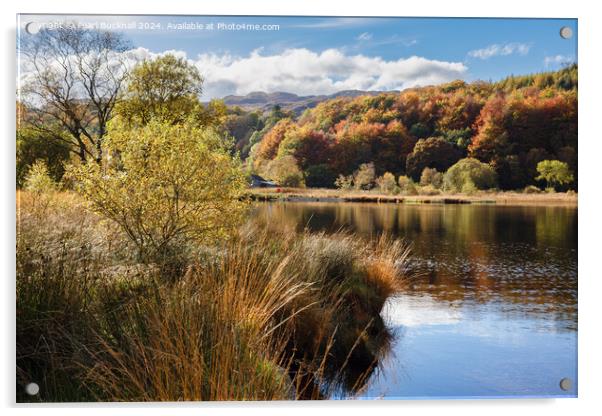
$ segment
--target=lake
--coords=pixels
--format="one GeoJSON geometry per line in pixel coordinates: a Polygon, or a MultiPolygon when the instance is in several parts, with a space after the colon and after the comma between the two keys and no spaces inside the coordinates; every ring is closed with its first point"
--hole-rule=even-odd
{"type": "Polygon", "coordinates": [[[392,349],[359,398],[514,397],[577,397],[577,208],[573,206],[538,206],[403,204],[303,203],[266,203],[258,205],[255,215],[273,225],[331,232],[342,229],[364,236],[373,236],[385,232],[405,240],[412,247],[411,272],[404,290],[387,302],[381,314],[395,336],[392,349]],[[572,379],[571,387],[565,391],[559,387],[562,378],[572,379]]]}

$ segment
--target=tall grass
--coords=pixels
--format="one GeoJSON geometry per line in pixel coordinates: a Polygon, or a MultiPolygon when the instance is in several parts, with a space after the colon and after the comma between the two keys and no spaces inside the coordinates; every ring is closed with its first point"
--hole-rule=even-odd
{"type": "Polygon", "coordinates": [[[22,386],[32,381],[42,386],[37,401],[78,401],[99,400],[124,401],[233,400],[312,399],[358,393],[388,350],[390,336],[379,314],[384,302],[403,282],[402,270],[408,251],[402,243],[382,237],[368,242],[344,233],[331,234],[281,231],[249,224],[241,229],[238,237],[219,246],[187,248],[188,258],[185,273],[165,277],[165,268],[137,264],[126,239],[108,224],[83,210],[77,198],[70,194],[55,194],[41,204],[38,195],[20,192],[17,258],[17,387],[19,401],[34,400],[23,393],[22,386]]]}

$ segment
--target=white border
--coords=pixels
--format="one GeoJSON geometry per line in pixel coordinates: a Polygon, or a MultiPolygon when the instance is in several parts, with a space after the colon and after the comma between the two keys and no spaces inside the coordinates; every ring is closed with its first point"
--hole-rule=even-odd
{"type": "Polygon", "coordinates": [[[140,1],[106,0],[98,1],[54,0],[23,0],[2,2],[2,97],[0,101],[3,132],[0,164],[2,196],[2,265],[3,299],[1,303],[2,323],[0,392],[2,406],[8,408],[5,414],[28,415],[39,411],[49,415],[94,415],[106,413],[132,415],[198,414],[205,411],[213,414],[296,415],[340,413],[364,415],[371,411],[412,414],[416,412],[442,415],[471,415],[543,414],[547,415],[590,414],[601,408],[600,357],[600,298],[602,291],[599,261],[600,203],[600,181],[602,145],[600,106],[602,75],[600,57],[602,23],[593,1],[564,1],[528,2],[524,0],[506,0],[501,2],[432,0],[405,3],[382,0],[369,0],[352,5],[349,0],[324,1],[300,0],[227,0],[208,2],[186,0],[140,1]],[[575,17],[579,19],[579,180],[579,399],[553,399],[455,400],[387,402],[366,401],[293,403],[190,403],[164,405],[150,404],[121,404],[73,405],[66,408],[60,404],[35,408],[14,406],[14,224],[14,208],[15,56],[15,24],[17,12],[24,13],[176,14],[286,15],[379,16],[554,17],[575,17]]]}

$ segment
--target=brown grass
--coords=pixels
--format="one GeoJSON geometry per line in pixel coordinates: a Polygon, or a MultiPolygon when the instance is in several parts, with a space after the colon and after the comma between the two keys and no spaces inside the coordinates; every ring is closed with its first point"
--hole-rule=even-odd
{"type": "MultiPolygon", "coordinates": [[[[324,234],[278,232],[250,224],[242,228],[237,239],[219,246],[187,248],[188,264],[183,275],[164,276],[164,270],[151,264],[136,264],[135,251],[115,226],[84,210],[78,197],[67,193],[38,195],[20,191],[17,257],[17,382],[20,387],[33,380],[42,387],[38,400],[47,401],[152,401],[312,399],[354,394],[360,391],[387,351],[390,336],[379,314],[385,300],[402,285],[407,249],[401,242],[388,239],[360,240],[346,233],[324,234]]],[[[18,401],[33,400],[18,387],[18,401]]]]}
{"type": "Polygon", "coordinates": [[[570,192],[566,193],[558,192],[525,193],[510,191],[478,191],[473,194],[442,193],[434,195],[425,194],[419,195],[390,195],[381,193],[377,190],[369,191],[345,190],[318,188],[254,188],[248,190],[248,194],[252,199],[260,201],[270,201],[281,200],[299,202],[312,201],[382,203],[489,203],[513,205],[554,204],[563,204],[577,205],[577,193],[570,192]]]}

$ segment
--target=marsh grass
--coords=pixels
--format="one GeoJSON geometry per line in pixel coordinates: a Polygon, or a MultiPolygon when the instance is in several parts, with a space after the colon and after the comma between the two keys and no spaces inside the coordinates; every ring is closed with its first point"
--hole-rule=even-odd
{"type": "Polygon", "coordinates": [[[17,401],[153,401],[314,399],[352,395],[360,391],[387,352],[391,337],[379,314],[386,299],[403,285],[403,268],[409,251],[403,243],[384,237],[366,241],[343,232],[333,234],[297,232],[248,224],[241,228],[237,237],[218,246],[185,248],[187,266],[177,275],[165,276],[166,270],[153,264],[137,264],[133,248],[117,229],[84,210],[77,196],[59,192],[40,202],[40,195],[20,191],[17,260],[17,401]],[[24,395],[22,387],[32,380],[42,387],[38,398],[24,395]]]}

